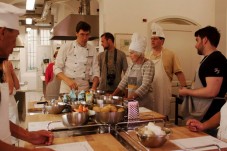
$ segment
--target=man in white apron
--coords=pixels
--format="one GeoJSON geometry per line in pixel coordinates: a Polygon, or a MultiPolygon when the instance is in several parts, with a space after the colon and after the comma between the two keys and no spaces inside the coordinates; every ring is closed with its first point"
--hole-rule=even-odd
{"type": "MultiPolygon", "coordinates": [[[[20,149],[13,146],[11,144],[11,135],[16,136],[16,137],[29,142],[33,144],[39,145],[40,144],[44,145],[48,145],[52,144],[53,140],[53,134],[50,132],[42,130],[43,131],[28,132],[28,131],[9,121],[9,110],[10,94],[12,93],[10,88],[12,84],[9,80],[5,80],[10,83],[3,83],[3,74],[0,79],[1,80],[0,87],[0,117],[1,121],[0,128],[0,149],[4,151],[7,150],[13,150],[20,149]]],[[[7,60],[9,56],[10,52],[11,54],[15,46],[16,38],[18,36],[19,32],[19,15],[25,14],[25,10],[23,10],[8,4],[0,2],[0,59],[3,60],[7,60]]],[[[7,75],[4,76],[9,76],[8,71],[4,69],[6,68],[1,67],[1,72],[7,75]]],[[[43,151],[52,151],[52,149],[38,148],[40,149],[36,149],[36,151],[42,150],[43,151]]],[[[26,150],[21,148],[20,148],[22,150],[26,150]]],[[[9,77],[4,77],[7,78],[9,77]]]]}
{"type": "Polygon", "coordinates": [[[163,31],[163,30],[158,24],[154,23],[153,23],[151,27],[151,41],[152,49],[151,53],[150,58],[153,62],[155,65],[155,74],[153,84],[154,101],[155,101],[154,111],[155,111],[164,115],[169,115],[170,113],[170,104],[172,93],[171,89],[172,87],[172,83],[173,75],[174,73],[177,77],[182,87],[186,86],[186,82],[185,77],[182,71],[179,60],[175,54],[171,51],[167,49],[163,48],[164,40],[165,42],[165,37],[163,31]]]}
{"type": "Polygon", "coordinates": [[[60,93],[69,93],[71,89],[77,90],[75,89],[82,90],[89,90],[89,81],[91,80],[93,83],[91,89],[96,89],[98,85],[99,81],[99,68],[98,64],[97,57],[98,52],[96,51],[95,47],[87,43],[89,36],[91,27],[90,26],[90,25],[85,22],[82,21],[77,24],[76,31],[76,37],[77,37],[76,41],[66,43],[66,44],[62,45],[58,53],[58,55],[55,62],[54,68],[54,72],[57,77],[62,80],[61,83],[60,89],[60,93]]]}
{"type": "Polygon", "coordinates": [[[133,64],[129,66],[125,75],[112,95],[117,95],[121,91],[123,91],[127,86],[128,90],[128,95],[127,99],[133,99],[138,101],[140,107],[145,107],[152,110],[153,108],[153,101],[152,88],[151,84],[153,80],[154,74],[154,66],[153,62],[149,60],[144,57],[144,53],[146,49],[146,43],[147,45],[146,39],[145,37],[137,33],[132,34],[132,39],[129,47],[130,57],[133,63],[133,64]]]}
{"type": "MultiPolygon", "coordinates": [[[[227,90],[227,65],[226,58],[221,52],[216,49],[219,43],[220,37],[220,33],[216,28],[211,26],[207,26],[195,32],[196,42],[195,46],[199,55],[203,55],[204,57],[200,63],[199,69],[196,75],[195,85],[193,89],[189,89],[183,88],[179,89],[179,95],[184,96],[191,96],[195,107],[194,109],[200,110],[200,112],[203,111],[200,118],[197,118],[198,111],[196,115],[190,113],[191,116],[198,119],[201,121],[206,121],[218,112],[219,112],[221,108],[225,102],[224,98],[227,90]],[[193,100],[196,99],[196,102],[193,100]]],[[[194,113],[196,112],[191,112],[194,113]]]]}

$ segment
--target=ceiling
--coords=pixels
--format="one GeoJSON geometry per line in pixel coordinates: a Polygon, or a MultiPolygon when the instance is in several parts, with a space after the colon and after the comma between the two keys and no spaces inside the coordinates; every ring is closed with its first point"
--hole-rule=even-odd
{"type": "MultiPolygon", "coordinates": [[[[32,11],[26,11],[26,14],[20,17],[20,25],[33,28],[42,27],[53,27],[54,22],[53,20],[53,16],[50,11],[44,9],[45,3],[45,2],[49,1],[50,2],[55,1],[53,0],[35,0],[35,9],[32,11]],[[27,18],[33,18],[32,25],[26,25],[25,20],[27,18]],[[47,11],[47,12],[44,18],[43,16],[44,10],[47,11]]],[[[0,2],[2,2],[14,5],[15,6],[24,9],[26,8],[26,0],[0,0],[0,2]]],[[[56,1],[60,1],[62,0],[54,0],[56,1]]]]}
{"type": "MultiPolygon", "coordinates": [[[[15,5],[15,6],[25,9],[26,4],[26,0],[0,0],[0,2],[2,2],[15,5]]],[[[44,0],[36,0],[35,3],[35,5],[43,5],[44,4],[44,0]]]]}

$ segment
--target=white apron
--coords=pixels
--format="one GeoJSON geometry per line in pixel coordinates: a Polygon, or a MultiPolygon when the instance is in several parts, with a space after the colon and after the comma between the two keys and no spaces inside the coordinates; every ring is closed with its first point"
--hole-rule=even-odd
{"type": "Polygon", "coordinates": [[[225,103],[222,107],[220,111],[220,116],[221,114],[220,121],[220,125],[217,136],[220,140],[227,142],[227,119],[226,121],[227,113],[227,103],[225,103]]]}
{"type": "MultiPolygon", "coordinates": [[[[200,98],[188,96],[186,96],[185,98],[184,96],[183,102],[181,106],[181,115],[183,116],[185,120],[189,118],[194,118],[198,120],[202,120],[202,119],[209,108],[211,104],[213,99],[204,98],[200,98]]],[[[191,89],[196,89],[203,88],[203,86],[200,79],[199,78],[198,72],[199,68],[198,67],[195,74],[195,78],[194,81],[191,86],[191,89]]],[[[202,65],[202,62],[201,63],[202,65]]]]}
{"type": "Polygon", "coordinates": [[[0,118],[1,122],[0,131],[0,140],[1,140],[6,143],[9,144],[11,144],[11,135],[9,123],[9,88],[7,83],[0,83],[1,98],[0,103],[0,118]]]}
{"type": "MultiPolygon", "coordinates": [[[[129,95],[136,91],[136,89],[142,85],[142,81],[143,77],[142,78],[142,73],[141,68],[142,70],[142,66],[141,64],[140,70],[133,70],[133,66],[132,65],[130,72],[129,70],[128,79],[128,96],[131,96],[129,95]]],[[[145,107],[152,110],[153,108],[153,97],[152,92],[148,91],[149,92],[142,97],[144,98],[138,98],[134,99],[137,100],[139,102],[139,106],[141,107],[145,107]]]]}
{"type": "MultiPolygon", "coordinates": [[[[14,96],[16,93],[15,88],[13,91],[13,94],[9,95],[9,120],[14,123],[14,124],[19,125],[19,119],[18,112],[17,103],[14,96]]],[[[10,137],[13,139],[11,139],[11,143],[14,144],[18,143],[18,139],[14,137],[10,137]]]]}
{"type": "Polygon", "coordinates": [[[161,55],[160,59],[152,60],[155,65],[155,73],[152,85],[153,87],[153,92],[155,104],[154,102],[154,108],[153,110],[164,115],[169,115],[170,113],[170,104],[172,93],[171,89],[172,87],[171,81],[170,80],[166,72],[165,71],[162,60],[162,52],[161,55]]]}

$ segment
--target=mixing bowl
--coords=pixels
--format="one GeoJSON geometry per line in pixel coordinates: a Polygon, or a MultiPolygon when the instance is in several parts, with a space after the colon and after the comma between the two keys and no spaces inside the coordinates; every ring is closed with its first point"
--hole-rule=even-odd
{"type": "Polygon", "coordinates": [[[59,103],[54,103],[49,105],[45,105],[44,108],[45,108],[45,112],[51,114],[57,114],[61,113],[64,109],[65,108],[65,104],[61,102],[57,102],[59,103]]]}
{"type": "Polygon", "coordinates": [[[123,106],[118,106],[107,104],[109,105],[104,105],[104,107],[100,107],[100,111],[98,111],[96,110],[95,116],[95,120],[97,123],[108,124],[115,124],[119,122],[123,121],[125,113],[125,108],[124,110],[123,106]],[[113,106],[111,107],[115,106],[117,110],[113,111],[103,110],[105,106],[106,107],[108,106],[113,106]],[[119,110],[120,108],[121,110],[121,111],[119,110]]]}
{"type": "Polygon", "coordinates": [[[72,112],[70,113],[69,113],[62,115],[62,120],[63,124],[67,127],[79,126],[83,125],[87,123],[89,118],[88,112],[72,112]]]}
{"type": "Polygon", "coordinates": [[[164,135],[154,135],[156,134],[148,135],[143,133],[143,127],[145,126],[143,126],[135,128],[136,133],[139,140],[145,147],[154,148],[162,146],[167,140],[169,135],[171,132],[171,130],[167,128],[162,128],[162,130],[164,130],[166,134],[164,135]]]}

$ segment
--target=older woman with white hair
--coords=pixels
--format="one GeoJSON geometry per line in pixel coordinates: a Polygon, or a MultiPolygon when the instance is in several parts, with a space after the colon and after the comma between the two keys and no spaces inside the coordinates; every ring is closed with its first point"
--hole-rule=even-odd
{"type": "Polygon", "coordinates": [[[139,106],[142,106],[147,108],[152,109],[153,105],[153,101],[152,88],[151,84],[153,80],[155,71],[153,62],[144,57],[144,53],[146,48],[147,42],[145,37],[137,33],[133,33],[131,41],[129,48],[130,56],[132,63],[132,65],[128,67],[127,71],[125,75],[112,95],[117,95],[127,87],[128,91],[128,94],[127,99],[134,99],[138,101],[139,102],[139,106]]]}

